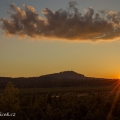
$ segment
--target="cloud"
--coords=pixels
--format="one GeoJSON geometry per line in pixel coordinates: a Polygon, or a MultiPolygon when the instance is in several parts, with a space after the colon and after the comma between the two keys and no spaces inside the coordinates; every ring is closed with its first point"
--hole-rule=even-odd
{"type": "Polygon", "coordinates": [[[93,8],[89,7],[88,9],[84,9],[84,14],[78,11],[78,8],[76,8],[77,2],[75,1],[71,1],[73,2],[69,2],[69,6],[67,10],[60,9],[54,12],[48,8],[43,9],[41,13],[45,16],[44,18],[38,15],[37,11],[32,6],[24,5],[23,4],[24,9],[22,9],[18,7],[13,3],[10,5],[10,9],[8,11],[9,17],[10,15],[10,19],[3,18],[2,17],[0,21],[1,23],[1,29],[4,31],[5,35],[16,35],[21,37],[22,36],[28,36],[32,38],[38,38],[40,39],[45,37],[46,38],[55,38],[59,39],[76,40],[93,40],[91,41],[103,40],[116,39],[120,37],[120,12],[117,13],[112,11],[107,12],[104,10],[100,10],[96,13],[93,8]]]}

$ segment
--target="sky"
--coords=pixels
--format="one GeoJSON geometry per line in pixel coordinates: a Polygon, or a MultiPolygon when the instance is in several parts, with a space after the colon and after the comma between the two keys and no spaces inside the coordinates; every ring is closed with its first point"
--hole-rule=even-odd
{"type": "Polygon", "coordinates": [[[74,71],[85,75],[90,77],[111,78],[120,78],[120,16],[119,9],[120,0],[73,0],[75,1],[67,0],[18,0],[3,0],[0,5],[0,76],[9,77],[32,77],[64,71],[74,71]]]}

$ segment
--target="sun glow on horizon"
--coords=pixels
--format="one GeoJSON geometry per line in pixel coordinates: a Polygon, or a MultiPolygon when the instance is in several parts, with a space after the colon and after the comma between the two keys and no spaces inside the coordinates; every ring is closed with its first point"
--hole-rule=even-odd
{"type": "Polygon", "coordinates": [[[119,82],[120,79],[114,84],[115,86],[108,96],[109,97],[111,93],[115,93],[115,96],[112,104],[107,116],[106,120],[110,120],[110,119],[112,115],[112,113],[118,101],[120,94],[120,80],[119,82]]]}

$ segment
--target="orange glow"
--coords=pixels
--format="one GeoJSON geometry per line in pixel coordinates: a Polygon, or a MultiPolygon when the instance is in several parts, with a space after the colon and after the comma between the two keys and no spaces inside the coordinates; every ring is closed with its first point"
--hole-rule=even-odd
{"type": "MultiPolygon", "coordinates": [[[[112,113],[115,107],[116,102],[117,104],[118,98],[120,95],[120,91],[119,93],[120,89],[120,81],[118,81],[118,82],[114,88],[111,92],[111,93],[115,92],[116,94],[111,107],[109,112],[107,116],[107,119],[105,120],[110,120],[112,113]]],[[[108,97],[110,95],[109,93],[108,97]]]]}

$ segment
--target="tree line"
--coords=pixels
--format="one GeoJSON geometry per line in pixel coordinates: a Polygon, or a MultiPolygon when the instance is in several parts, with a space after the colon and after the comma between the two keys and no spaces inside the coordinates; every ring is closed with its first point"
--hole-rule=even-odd
{"type": "Polygon", "coordinates": [[[107,79],[93,78],[77,79],[61,79],[46,77],[39,77],[23,78],[25,77],[19,78],[10,78],[0,77],[0,89],[4,89],[5,87],[8,82],[11,82],[17,86],[15,87],[22,88],[45,88],[60,87],[72,87],[87,86],[107,86],[114,85],[118,84],[119,80],[115,79],[111,80],[113,79],[107,79]]]}

